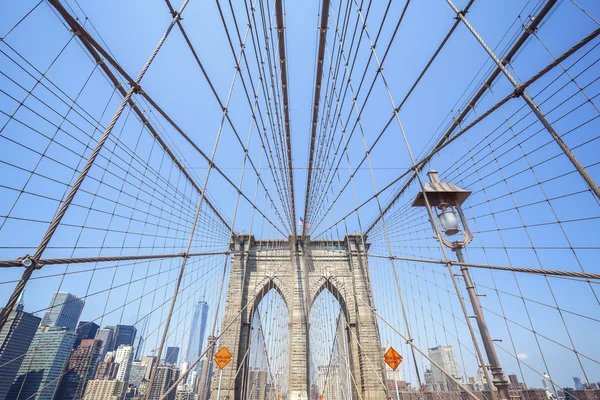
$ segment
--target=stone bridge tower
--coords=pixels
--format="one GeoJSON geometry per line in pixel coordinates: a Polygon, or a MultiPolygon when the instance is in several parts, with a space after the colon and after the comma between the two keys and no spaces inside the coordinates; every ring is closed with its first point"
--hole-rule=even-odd
{"type": "MultiPolygon", "coordinates": [[[[348,351],[353,384],[353,398],[374,399],[386,399],[385,378],[382,357],[382,351],[376,317],[369,307],[373,307],[373,301],[366,254],[368,244],[364,245],[362,234],[345,235],[344,240],[329,241],[298,241],[298,246],[290,245],[293,240],[269,241],[257,241],[251,234],[241,234],[233,238],[229,248],[233,251],[224,317],[222,321],[222,331],[227,325],[232,325],[219,339],[218,348],[225,346],[233,353],[233,361],[223,370],[220,398],[245,399],[242,372],[236,378],[236,371],[248,363],[248,357],[244,357],[249,346],[253,315],[264,295],[271,289],[278,291],[288,308],[290,319],[290,344],[289,389],[287,400],[307,400],[310,394],[309,373],[309,349],[307,317],[313,302],[323,290],[329,290],[339,302],[348,323],[346,331],[349,346],[348,351]]],[[[214,376],[211,385],[211,399],[216,398],[219,380],[214,376]]]]}

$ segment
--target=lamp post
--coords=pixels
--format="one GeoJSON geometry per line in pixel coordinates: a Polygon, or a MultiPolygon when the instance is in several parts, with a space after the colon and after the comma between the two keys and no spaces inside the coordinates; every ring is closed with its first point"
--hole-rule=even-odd
{"type": "Polygon", "coordinates": [[[440,182],[437,171],[431,170],[427,173],[431,182],[424,185],[424,190],[418,194],[413,204],[414,207],[431,207],[433,212],[439,209],[438,218],[440,227],[446,236],[453,236],[461,231],[460,224],[464,231],[463,239],[451,241],[439,234],[435,220],[430,220],[437,239],[445,246],[452,250],[461,264],[460,269],[462,273],[481,337],[494,379],[493,382],[502,400],[509,400],[510,396],[507,381],[506,381],[489,332],[478,297],[463,256],[462,250],[472,240],[473,235],[469,229],[467,221],[461,207],[472,192],[462,189],[451,183],[444,183],[440,182]]]}

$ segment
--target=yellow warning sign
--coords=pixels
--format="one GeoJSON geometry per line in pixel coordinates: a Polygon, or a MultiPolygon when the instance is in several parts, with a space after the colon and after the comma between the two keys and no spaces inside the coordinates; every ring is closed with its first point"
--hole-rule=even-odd
{"type": "Polygon", "coordinates": [[[324,395],[322,393],[319,397],[319,400],[323,400],[324,399],[324,395]]]}
{"type": "Polygon", "coordinates": [[[232,361],[233,357],[232,355],[226,347],[222,347],[214,356],[214,360],[219,368],[222,369],[224,368],[232,361]]]}
{"type": "Polygon", "coordinates": [[[396,351],[392,348],[390,346],[390,349],[386,352],[384,356],[384,360],[387,364],[389,366],[394,370],[398,369],[397,368],[403,360],[403,357],[396,351]]]}

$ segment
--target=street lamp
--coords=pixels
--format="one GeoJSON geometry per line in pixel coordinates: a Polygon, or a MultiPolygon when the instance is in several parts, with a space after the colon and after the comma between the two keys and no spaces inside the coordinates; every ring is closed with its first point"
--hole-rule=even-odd
{"type": "Polygon", "coordinates": [[[495,385],[502,400],[509,400],[510,396],[508,386],[493,344],[473,282],[471,278],[462,253],[462,248],[466,247],[473,237],[462,209],[462,205],[470,195],[471,191],[462,189],[451,183],[440,182],[438,172],[431,169],[427,174],[431,182],[424,184],[424,190],[418,194],[413,203],[413,207],[431,207],[433,213],[437,213],[439,225],[444,234],[449,237],[458,234],[461,230],[461,224],[464,232],[463,238],[452,241],[437,233],[436,223],[431,217],[430,219],[436,238],[445,246],[449,248],[456,254],[473,309],[482,340],[490,365],[495,385]]]}

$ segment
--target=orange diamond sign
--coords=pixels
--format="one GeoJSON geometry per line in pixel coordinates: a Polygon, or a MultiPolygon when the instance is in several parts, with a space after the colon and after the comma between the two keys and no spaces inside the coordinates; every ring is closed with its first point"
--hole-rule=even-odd
{"type": "Polygon", "coordinates": [[[221,369],[225,368],[228,364],[232,361],[233,357],[232,355],[226,347],[223,347],[215,354],[214,359],[218,367],[221,369]]]}
{"type": "Polygon", "coordinates": [[[396,351],[392,348],[390,346],[390,349],[386,352],[384,356],[384,360],[387,364],[389,366],[393,369],[391,370],[396,370],[397,368],[403,360],[403,357],[396,351]]]}

